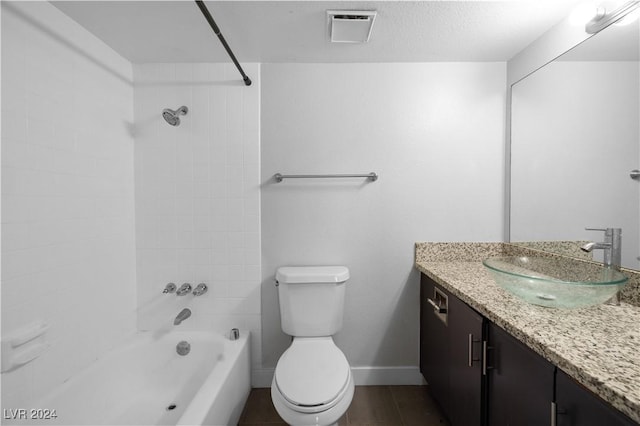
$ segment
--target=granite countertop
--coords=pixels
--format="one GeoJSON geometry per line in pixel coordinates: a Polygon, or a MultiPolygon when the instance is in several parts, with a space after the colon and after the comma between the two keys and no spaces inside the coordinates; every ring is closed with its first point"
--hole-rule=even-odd
{"type": "Polygon", "coordinates": [[[453,255],[446,255],[446,249],[442,252],[445,243],[417,243],[415,268],[428,276],[549,361],[564,371],[570,376],[634,420],[640,423],[640,308],[623,302],[620,306],[602,305],[572,310],[547,308],[529,304],[517,298],[498,286],[481,262],[482,258],[505,255],[503,244],[458,243],[453,255]]]}

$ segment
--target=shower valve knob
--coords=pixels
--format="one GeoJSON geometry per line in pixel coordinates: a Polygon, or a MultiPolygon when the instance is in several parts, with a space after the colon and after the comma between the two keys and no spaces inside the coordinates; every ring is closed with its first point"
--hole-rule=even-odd
{"type": "Polygon", "coordinates": [[[199,283],[193,291],[193,295],[196,296],[200,296],[207,292],[208,290],[208,288],[206,284],[204,283],[199,283]]]}
{"type": "Polygon", "coordinates": [[[180,288],[176,291],[176,295],[179,296],[183,296],[192,291],[192,286],[188,283],[183,283],[180,288]]]}
{"type": "Polygon", "coordinates": [[[173,293],[178,289],[174,283],[168,283],[165,287],[163,291],[164,294],[173,293]]]}

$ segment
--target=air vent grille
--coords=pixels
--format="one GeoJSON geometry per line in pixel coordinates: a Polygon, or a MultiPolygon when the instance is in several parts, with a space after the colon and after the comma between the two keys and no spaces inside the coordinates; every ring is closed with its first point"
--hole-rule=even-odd
{"type": "Polygon", "coordinates": [[[377,13],[376,11],[357,11],[335,10],[327,10],[329,38],[332,43],[367,43],[370,38],[373,26],[377,13]]]}

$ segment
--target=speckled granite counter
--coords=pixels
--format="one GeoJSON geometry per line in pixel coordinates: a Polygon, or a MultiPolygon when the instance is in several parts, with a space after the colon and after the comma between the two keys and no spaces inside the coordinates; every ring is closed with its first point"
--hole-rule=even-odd
{"type": "Polygon", "coordinates": [[[640,424],[640,308],[624,303],[620,306],[603,305],[579,309],[563,310],[540,307],[523,302],[497,285],[481,262],[483,258],[505,255],[517,255],[516,248],[500,243],[416,243],[416,269],[424,273],[489,319],[631,418],[640,424]]]}

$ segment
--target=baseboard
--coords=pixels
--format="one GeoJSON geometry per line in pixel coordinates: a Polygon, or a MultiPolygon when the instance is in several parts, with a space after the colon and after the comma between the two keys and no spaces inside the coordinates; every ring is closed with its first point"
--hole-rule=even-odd
{"type": "Polygon", "coordinates": [[[275,369],[273,368],[262,369],[258,369],[254,368],[251,375],[251,384],[253,388],[266,388],[271,387],[273,376],[275,369]]]}
{"type": "MultiPolygon", "coordinates": [[[[351,369],[355,382],[356,386],[391,385],[421,385],[426,383],[423,378],[417,366],[392,366],[388,367],[352,367],[351,369]]],[[[252,374],[252,387],[257,388],[263,388],[270,387],[272,382],[274,371],[276,369],[271,368],[267,369],[253,369],[252,374]]]]}
{"type": "Polygon", "coordinates": [[[420,385],[425,384],[424,380],[417,366],[400,366],[378,367],[371,367],[351,367],[356,385],[361,386],[386,385],[420,385]]]}

